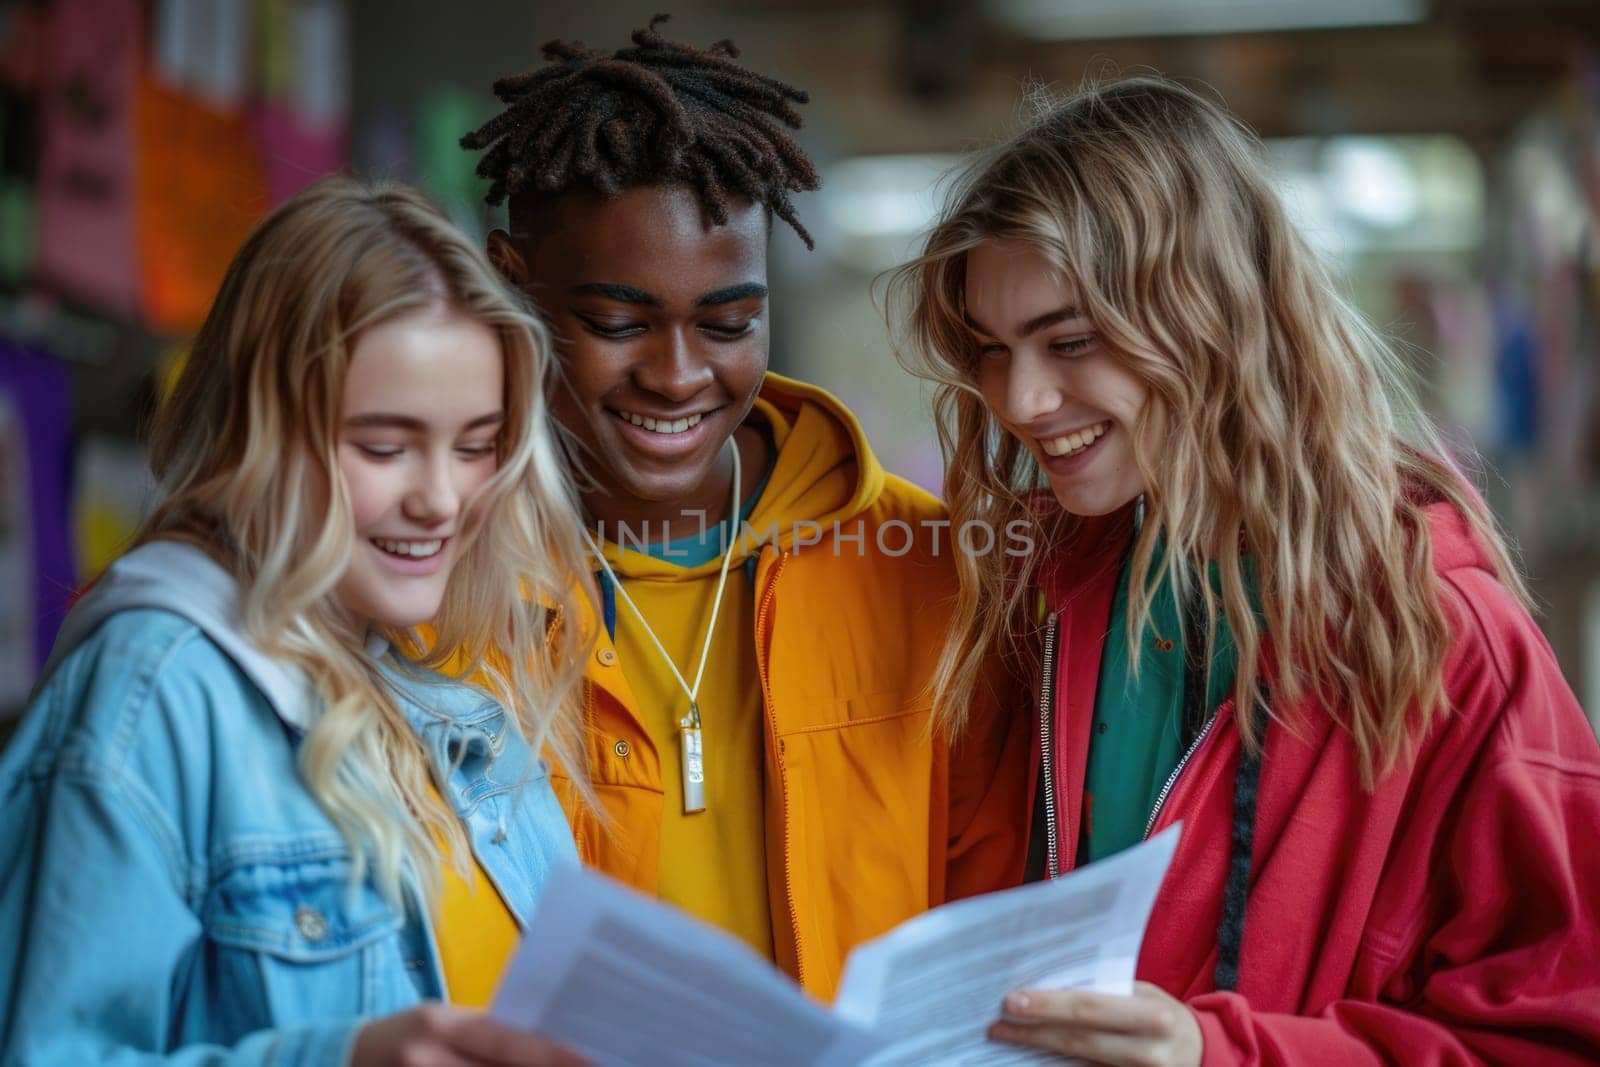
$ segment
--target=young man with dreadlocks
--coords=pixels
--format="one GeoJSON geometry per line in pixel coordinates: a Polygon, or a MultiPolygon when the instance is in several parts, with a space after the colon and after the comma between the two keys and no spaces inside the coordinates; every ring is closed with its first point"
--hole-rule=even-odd
{"type": "Polygon", "coordinates": [[[491,258],[533,299],[556,335],[565,373],[550,401],[570,439],[597,561],[599,638],[588,672],[591,776],[605,813],[570,807],[580,850],[590,864],[733,932],[821,997],[830,996],[849,947],[946,898],[952,827],[947,749],[929,733],[929,683],[956,582],[943,509],[932,497],[882,470],[852,414],[824,390],[769,373],[767,245],[774,216],[811,244],[790,195],[818,187],[814,166],[789,135],[807,94],[740,66],[730,41],[702,49],[664,39],[657,19],[614,55],[559,40],[544,47],[549,66],[495,83],[506,110],[461,142],[486,151],[478,172],[493,181],[489,202],[509,201],[509,231],[490,235],[491,258]]]}

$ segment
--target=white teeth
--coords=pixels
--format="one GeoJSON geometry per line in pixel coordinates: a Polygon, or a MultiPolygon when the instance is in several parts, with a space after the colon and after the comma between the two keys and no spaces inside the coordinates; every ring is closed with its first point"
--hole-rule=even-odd
{"type": "Polygon", "coordinates": [[[1110,428],[1111,422],[1107,421],[1066,435],[1051,439],[1039,439],[1041,446],[1048,456],[1057,457],[1075,454],[1082,451],[1101,437],[1110,428]]]}
{"type": "Polygon", "coordinates": [[[444,542],[440,539],[425,541],[403,541],[374,538],[373,543],[381,549],[392,554],[421,559],[431,557],[440,551],[444,542]]]}
{"type": "Polygon", "coordinates": [[[699,424],[704,416],[698,414],[675,420],[661,420],[628,412],[617,413],[634,425],[652,432],[668,435],[681,433],[699,424]]]}

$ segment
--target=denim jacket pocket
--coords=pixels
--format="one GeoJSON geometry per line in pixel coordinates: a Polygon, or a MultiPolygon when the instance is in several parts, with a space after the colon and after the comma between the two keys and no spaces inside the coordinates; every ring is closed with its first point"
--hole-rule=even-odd
{"type": "Polygon", "coordinates": [[[207,980],[215,982],[212,999],[230,1018],[226,1028],[242,1032],[294,1022],[388,1014],[417,1002],[420,993],[406,963],[404,919],[371,884],[350,885],[348,858],[340,852],[307,857],[260,858],[234,864],[213,883],[203,909],[207,980]]]}

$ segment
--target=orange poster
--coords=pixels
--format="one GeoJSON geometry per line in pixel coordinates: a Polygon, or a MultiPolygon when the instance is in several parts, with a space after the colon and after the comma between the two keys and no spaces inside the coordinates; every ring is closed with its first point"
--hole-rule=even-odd
{"type": "Polygon", "coordinates": [[[136,226],[142,307],[147,324],[159,332],[189,333],[201,325],[228,263],[269,203],[262,161],[247,112],[225,112],[162,85],[147,73],[141,78],[136,107],[136,226]]]}

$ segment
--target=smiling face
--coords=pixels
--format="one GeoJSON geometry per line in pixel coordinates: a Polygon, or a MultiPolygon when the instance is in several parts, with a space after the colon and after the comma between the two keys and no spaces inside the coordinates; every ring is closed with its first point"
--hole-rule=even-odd
{"type": "Polygon", "coordinates": [[[427,621],[437,614],[452,570],[463,554],[462,534],[469,529],[474,494],[498,469],[497,443],[503,422],[503,360],[500,342],[488,326],[438,306],[386,321],[361,333],[355,345],[345,380],[337,460],[352,506],[356,538],[350,562],[336,592],[346,610],[370,625],[404,627],[427,621]]]}
{"type": "Polygon", "coordinates": [[[967,255],[965,292],[966,314],[978,348],[977,383],[987,405],[1007,431],[1017,437],[1036,457],[1062,507],[1075,515],[1090,516],[1111,513],[1136,498],[1145,489],[1133,452],[1133,429],[1148,400],[1148,389],[1103,341],[1081,309],[1077,293],[1046,258],[1029,245],[1009,240],[990,240],[967,255]]]}
{"type": "Polygon", "coordinates": [[[769,348],[766,276],[767,219],[759,204],[735,200],[725,224],[713,225],[693,191],[681,185],[636,187],[612,198],[571,192],[545,210],[535,235],[517,244],[499,233],[491,239],[491,253],[502,270],[534,298],[554,335],[570,388],[557,387],[551,406],[558,418],[587,448],[596,491],[584,494],[590,512],[602,517],[670,519],[697,508],[714,515],[725,509],[728,484],[726,441],[746,417],[767,369],[769,348]]]}

